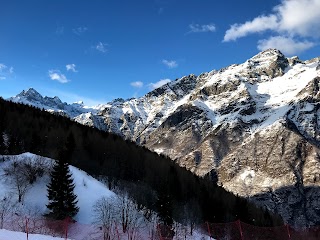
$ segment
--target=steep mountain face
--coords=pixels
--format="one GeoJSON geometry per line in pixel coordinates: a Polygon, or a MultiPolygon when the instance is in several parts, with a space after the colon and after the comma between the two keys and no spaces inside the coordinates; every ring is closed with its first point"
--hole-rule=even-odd
{"type": "MultiPolygon", "coordinates": [[[[240,195],[248,197],[282,214],[288,223],[299,225],[320,224],[319,198],[320,168],[320,57],[307,61],[301,61],[297,57],[287,58],[278,50],[270,49],[256,55],[242,64],[230,66],[221,70],[204,73],[199,76],[190,75],[169,83],[140,98],[127,100],[119,99],[97,108],[77,108],[80,114],[75,114],[77,110],[68,111],[72,105],[64,105],[60,108],[51,104],[54,99],[46,100],[37,94],[28,97],[29,104],[36,105],[39,103],[46,104],[44,109],[61,110],[70,117],[83,124],[94,126],[102,130],[113,132],[147,147],[152,150],[168,156],[197,175],[203,176],[209,173],[217,177],[218,183],[228,190],[240,195]]],[[[20,94],[10,100],[22,101],[20,94]]]]}

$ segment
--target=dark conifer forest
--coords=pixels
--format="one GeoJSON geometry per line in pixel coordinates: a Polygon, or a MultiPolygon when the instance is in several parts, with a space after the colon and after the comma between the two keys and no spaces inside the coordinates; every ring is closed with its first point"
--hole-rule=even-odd
{"type": "Polygon", "coordinates": [[[244,222],[262,226],[271,226],[284,224],[279,216],[257,207],[245,199],[237,197],[218,186],[209,177],[199,178],[187,170],[180,167],[171,160],[148,150],[129,141],[124,140],[119,136],[76,123],[65,117],[43,111],[36,108],[10,102],[0,99],[0,154],[19,154],[23,152],[29,152],[55,159],[59,159],[59,154],[63,153],[65,158],[69,159],[69,164],[73,165],[100,179],[105,179],[111,189],[117,187],[127,191],[131,198],[140,205],[158,212],[160,218],[164,223],[171,224],[173,220],[182,222],[191,220],[199,223],[207,221],[212,222],[229,222],[239,219],[244,222]]]}

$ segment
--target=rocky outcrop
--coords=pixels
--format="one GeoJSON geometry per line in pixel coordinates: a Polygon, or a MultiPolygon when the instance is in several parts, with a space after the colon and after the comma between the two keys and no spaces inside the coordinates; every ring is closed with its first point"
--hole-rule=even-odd
{"type": "Polygon", "coordinates": [[[316,77],[310,81],[306,87],[301,91],[300,91],[298,95],[300,98],[293,106],[291,110],[288,112],[287,116],[291,123],[295,125],[297,129],[304,137],[317,146],[320,147],[320,77],[316,77]]]}
{"type": "Polygon", "coordinates": [[[315,212],[311,210],[319,207],[318,203],[320,179],[320,149],[306,140],[303,136],[290,129],[284,123],[277,123],[262,131],[255,133],[254,137],[248,139],[228,153],[223,159],[221,163],[215,170],[218,174],[219,183],[228,190],[250,198],[259,204],[281,214],[287,223],[296,226],[305,226],[319,223],[320,219],[320,212],[315,212]]]}
{"type": "Polygon", "coordinates": [[[288,59],[278,50],[272,49],[274,50],[269,49],[260,53],[252,58],[251,61],[258,71],[254,71],[260,75],[266,75],[272,78],[285,75],[284,74],[284,70],[288,67],[289,63],[288,59]]]}

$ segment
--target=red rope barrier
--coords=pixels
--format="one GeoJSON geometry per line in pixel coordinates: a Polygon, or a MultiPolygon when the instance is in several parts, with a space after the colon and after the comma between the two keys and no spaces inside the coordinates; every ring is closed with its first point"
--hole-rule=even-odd
{"type": "Polygon", "coordinates": [[[207,223],[207,227],[210,239],[211,240],[211,234],[209,224],[210,223],[206,222],[207,223]]]}
{"type": "Polygon", "coordinates": [[[68,229],[69,217],[67,217],[64,222],[65,222],[65,240],[67,240],[68,236],[68,229]]]}
{"type": "Polygon", "coordinates": [[[244,240],[243,235],[242,229],[241,226],[241,221],[239,220],[237,220],[237,223],[239,228],[241,239],[242,240],[244,240]]]}
{"type": "Polygon", "coordinates": [[[28,218],[26,218],[26,230],[27,240],[29,239],[28,232],[29,232],[28,227],[28,218]]]}
{"type": "Polygon", "coordinates": [[[285,225],[274,227],[260,227],[248,224],[240,221],[225,223],[212,223],[206,222],[197,228],[194,233],[188,231],[188,226],[183,225],[178,223],[173,226],[168,226],[161,224],[152,223],[148,224],[136,225],[131,228],[124,234],[120,229],[120,225],[115,222],[110,225],[106,226],[83,224],[77,222],[73,223],[70,218],[62,221],[58,221],[45,218],[32,218],[12,215],[3,222],[3,229],[20,232],[26,232],[26,239],[29,240],[32,234],[50,235],[56,237],[60,237],[63,239],[77,239],[94,236],[97,239],[103,239],[104,234],[110,235],[111,238],[119,240],[124,238],[149,239],[168,240],[174,237],[181,239],[191,239],[195,236],[206,236],[206,238],[212,240],[214,239],[219,240],[223,239],[236,240],[320,240],[320,226],[316,226],[298,229],[285,225]]]}
{"type": "Polygon", "coordinates": [[[287,224],[286,227],[288,235],[288,239],[291,240],[291,236],[290,232],[289,227],[287,224]]]}

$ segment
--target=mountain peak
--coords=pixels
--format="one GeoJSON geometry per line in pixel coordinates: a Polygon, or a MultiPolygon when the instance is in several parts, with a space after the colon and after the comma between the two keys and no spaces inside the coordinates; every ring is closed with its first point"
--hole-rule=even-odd
{"type": "Polygon", "coordinates": [[[33,88],[28,88],[30,89],[24,90],[19,94],[17,95],[30,96],[39,96],[40,94],[40,96],[42,95],[33,88]]]}
{"type": "Polygon", "coordinates": [[[279,50],[275,49],[268,49],[266,50],[261,52],[246,61],[245,65],[246,64],[250,72],[252,72],[252,68],[254,68],[256,73],[260,75],[266,75],[272,78],[274,77],[281,76],[284,74],[285,69],[289,66],[289,62],[288,60],[279,50]]]}
{"type": "Polygon", "coordinates": [[[22,98],[26,99],[30,101],[34,100],[38,101],[43,99],[42,95],[33,88],[28,88],[30,89],[24,90],[15,97],[22,98]]]}
{"type": "Polygon", "coordinates": [[[265,50],[252,57],[251,60],[262,60],[278,58],[285,58],[285,57],[282,52],[277,49],[269,49],[265,50]]]}

